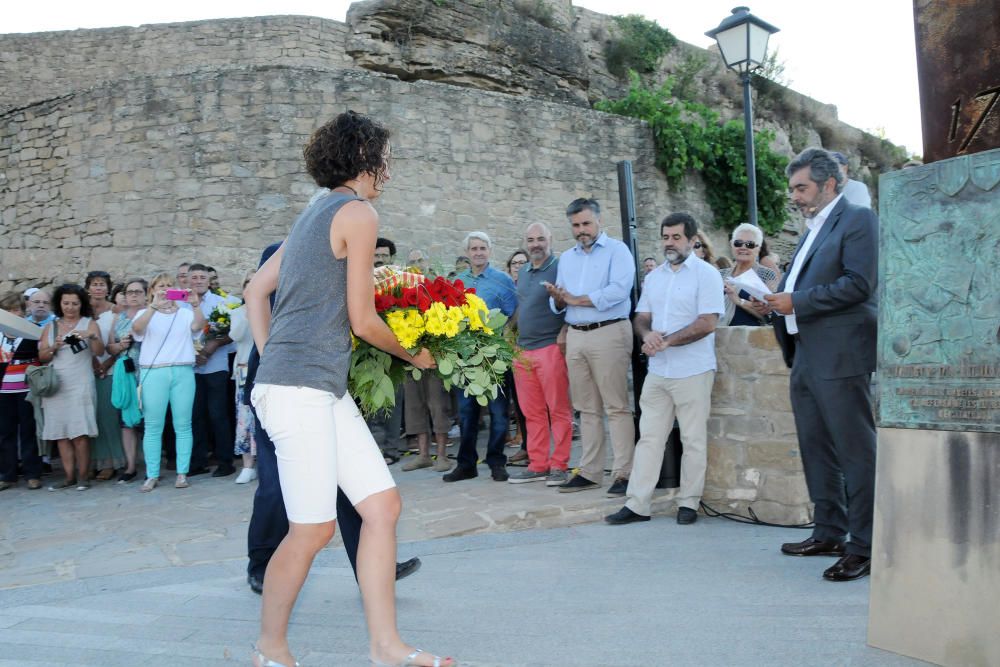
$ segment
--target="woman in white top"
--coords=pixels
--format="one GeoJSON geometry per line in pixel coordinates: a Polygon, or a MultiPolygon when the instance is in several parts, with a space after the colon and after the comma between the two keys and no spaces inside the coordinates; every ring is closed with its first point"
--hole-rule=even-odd
{"type": "Polygon", "coordinates": [[[191,418],[195,393],[194,363],[196,358],[192,339],[204,329],[206,322],[200,308],[200,298],[193,290],[187,290],[186,302],[192,307],[181,307],[179,301],[166,299],[166,291],[174,287],[174,278],[170,274],[160,273],[150,281],[151,306],[137,313],[132,325],[133,339],[142,343],[139,358],[139,394],[145,427],[143,450],[146,466],[146,480],[139,491],[151,492],[159,482],[162,437],[167,407],[169,403],[176,439],[176,489],[189,487],[187,479],[193,442],[191,418]]]}

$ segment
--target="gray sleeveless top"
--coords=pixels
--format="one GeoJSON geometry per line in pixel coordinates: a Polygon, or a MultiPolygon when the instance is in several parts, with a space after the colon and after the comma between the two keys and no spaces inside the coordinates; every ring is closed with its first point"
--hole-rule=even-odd
{"type": "Polygon", "coordinates": [[[330,228],[333,217],[344,204],[356,200],[365,201],[353,195],[331,192],[306,209],[295,222],[285,242],[269,335],[256,377],[256,383],[308,387],[330,392],[339,398],[346,393],[351,351],[350,329],[346,298],[346,259],[337,259],[330,248],[330,228]]]}

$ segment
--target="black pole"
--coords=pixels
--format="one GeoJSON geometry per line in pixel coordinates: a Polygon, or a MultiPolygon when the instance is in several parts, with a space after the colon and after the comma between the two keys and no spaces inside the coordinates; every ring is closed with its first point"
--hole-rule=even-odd
{"type": "Polygon", "coordinates": [[[751,73],[748,69],[742,73],[745,126],[747,185],[747,195],[748,201],[749,223],[758,227],[757,216],[757,199],[755,165],[755,159],[751,86],[751,73]]]}
{"type": "MultiPolygon", "coordinates": [[[[637,229],[633,174],[631,161],[617,162],[617,170],[620,206],[622,221],[622,239],[632,253],[634,264],[635,277],[631,293],[631,312],[633,314],[638,301],[642,277],[636,241],[637,229]]],[[[638,422],[640,415],[640,396],[642,384],[646,374],[646,368],[640,346],[633,341],[632,361],[634,404],[634,416],[636,423],[636,439],[639,435],[638,422]]]]}

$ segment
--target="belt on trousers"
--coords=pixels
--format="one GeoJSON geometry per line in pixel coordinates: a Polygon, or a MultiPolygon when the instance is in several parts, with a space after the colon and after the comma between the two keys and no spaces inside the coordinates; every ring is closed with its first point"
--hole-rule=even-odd
{"type": "Polygon", "coordinates": [[[569,326],[574,329],[580,331],[589,331],[622,321],[626,318],[617,318],[598,322],[580,325],[569,324],[569,326]]]}

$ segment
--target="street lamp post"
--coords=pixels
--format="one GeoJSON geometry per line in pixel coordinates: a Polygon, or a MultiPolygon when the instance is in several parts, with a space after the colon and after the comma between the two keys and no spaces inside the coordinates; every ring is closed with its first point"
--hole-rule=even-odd
{"type": "Polygon", "coordinates": [[[719,26],[704,34],[716,40],[726,66],[740,74],[743,86],[743,100],[745,127],[748,211],[750,224],[757,226],[757,205],[752,103],[751,96],[751,73],[763,64],[766,54],[769,36],[780,29],[750,14],[748,7],[741,6],[732,9],[732,15],[723,20],[719,26]]]}

